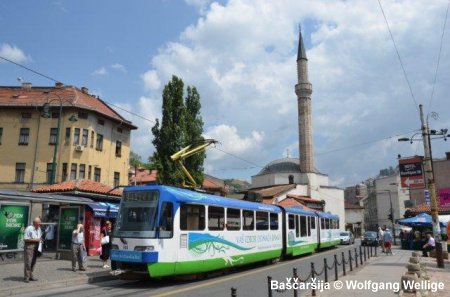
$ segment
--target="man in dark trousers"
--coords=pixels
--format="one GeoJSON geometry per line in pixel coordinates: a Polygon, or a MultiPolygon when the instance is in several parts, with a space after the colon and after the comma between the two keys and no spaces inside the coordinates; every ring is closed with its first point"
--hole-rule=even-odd
{"type": "Polygon", "coordinates": [[[42,240],[41,236],[42,236],[40,227],[41,223],[40,218],[36,217],[32,224],[25,229],[24,234],[24,280],[27,284],[30,281],[34,281],[38,280],[33,277],[33,273],[35,264],[39,245],[42,240]]]}

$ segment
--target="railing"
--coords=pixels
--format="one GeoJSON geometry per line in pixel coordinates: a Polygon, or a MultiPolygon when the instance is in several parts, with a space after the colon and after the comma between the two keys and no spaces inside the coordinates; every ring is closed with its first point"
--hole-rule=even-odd
{"type": "MultiPolygon", "coordinates": [[[[324,283],[329,283],[329,271],[334,271],[334,281],[338,281],[340,267],[342,266],[342,276],[347,276],[347,266],[350,272],[366,263],[371,258],[369,257],[377,256],[377,246],[359,246],[359,252],[358,248],[350,249],[348,251],[348,257],[345,256],[345,252],[341,252],[340,257],[335,253],[333,257],[333,263],[329,266],[327,258],[324,258],[322,268],[320,271],[316,271],[315,263],[311,261],[309,274],[302,279],[299,275],[296,267],[294,266],[291,281],[291,285],[293,280],[298,283],[311,283],[318,280],[315,278],[323,275],[324,283]]],[[[272,297],[276,294],[283,294],[289,291],[292,291],[294,297],[298,297],[300,288],[292,286],[292,289],[273,289],[271,284],[273,280],[271,276],[267,276],[267,283],[268,297],[272,297]]],[[[231,297],[237,297],[237,288],[232,287],[231,290],[231,297]]],[[[312,296],[316,296],[316,289],[312,289],[312,296]]]]}

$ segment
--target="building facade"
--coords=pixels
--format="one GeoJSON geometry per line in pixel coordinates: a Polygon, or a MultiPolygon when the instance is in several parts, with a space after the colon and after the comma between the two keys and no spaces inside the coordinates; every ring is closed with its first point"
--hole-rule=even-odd
{"type": "Polygon", "coordinates": [[[43,184],[58,183],[68,180],[89,179],[111,186],[128,185],[128,169],[131,131],[137,128],[116,112],[99,98],[89,94],[87,88],[78,88],[57,83],[54,87],[33,87],[30,83],[25,83],[20,87],[0,87],[0,162],[2,170],[0,170],[0,187],[12,189],[29,189],[43,184]]]}

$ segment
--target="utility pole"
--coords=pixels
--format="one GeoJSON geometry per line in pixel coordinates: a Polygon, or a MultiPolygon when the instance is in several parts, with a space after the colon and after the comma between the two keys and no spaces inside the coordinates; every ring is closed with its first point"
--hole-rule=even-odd
{"type": "Polygon", "coordinates": [[[421,128],[424,146],[424,150],[425,160],[424,158],[425,172],[429,193],[430,193],[433,234],[435,241],[436,254],[437,266],[440,268],[444,268],[444,263],[443,259],[442,250],[440,230],[438,213],[438,209],[435,184],[434,179],[432,167],[432,161],[431,148],[429,127],[427,125],[424,120],[423,111],[423,106],[419,104],[420,112],[421,128]]]}

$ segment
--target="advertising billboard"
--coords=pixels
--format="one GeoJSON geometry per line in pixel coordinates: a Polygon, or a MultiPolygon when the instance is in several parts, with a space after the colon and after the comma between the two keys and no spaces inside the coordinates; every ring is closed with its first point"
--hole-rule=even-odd
{"type": "Polygon", "coordinates": [[[0,251],[18,251],[24,249],[24,231],[28,224],[29,220],[30,206],[26,204],[0,204],[0,251]]]}
{"type": "Polygon", "coordinates": [[[58,250],[70,250],[72,241],[72,234],[76,227],[79,221],[80,213],[80,207],[60,207],[60,214],[58,228],[58,234],[59,232],[58,241],[58,250]]]}
{"type": "Polygon", "coordinates": [[[404,158],[399,160],[399,165],[401,181],[401,188],[418,189],[422,189],[425,187],[425,183],[423,169],[423,157],[415,156],[416,157],[404,158]]]}
{"type": "Polygon", "coordinates": [[[450,206],[450,188],[444,188],[439,190],[439,205],[442,206],[450,206]]]}

